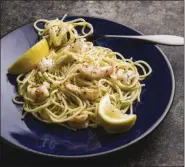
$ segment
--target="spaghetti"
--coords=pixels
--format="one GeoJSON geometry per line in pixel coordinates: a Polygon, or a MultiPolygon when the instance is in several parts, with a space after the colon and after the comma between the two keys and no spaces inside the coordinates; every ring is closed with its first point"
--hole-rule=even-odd
{"type": "Polygon", "coordinates": [[[30,113],[39,120],[48,123],[55,123],[74,130],[89,127],[98,127],[98,122],[97,117],[98,107],[101,97],[108,93],[110,97],[111,102],[115,108],[119,109],[123,114],[129,111],[132,115],[132,107],[135,102],[140,100],[141,88],[146,85],[139,83],[148,76],[149,76],[152,71],[151,67],[146,62],[141,60],[137,61],[133,61],[132,59],[125,59],[121,54],[104,47],[98,46],[94,46],[93,43],[86,41],[85,37],[93,33],[93,29],[92,25],[81,18],[72,21],[64,22],[65,15],[62,19],[50,20],[40,19],[35,22],[34,26],[40,36],[47,39],[50,47],[50,54],[39,62],[37,68],[34,69],[27,74],[22,74],[17,77],[18,89],[18,95],[14,99],[14,103],[23,104],[25,114],[30,113]],[[45,23],[44,29],[39,28],[37,25],[40,21],[45,23]],[[18,97],[23,97],[24,102],[19,102],[18,97]]]}

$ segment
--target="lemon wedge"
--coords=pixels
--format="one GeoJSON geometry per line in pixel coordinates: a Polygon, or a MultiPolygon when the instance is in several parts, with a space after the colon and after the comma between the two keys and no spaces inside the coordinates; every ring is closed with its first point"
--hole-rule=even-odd
{"type": "Polygon", "coordinates": [[[25,73],[33,69],[38,63],[42,58],[48,55],[49,55],[49,47],[46,39],[43,39],[37,43],[33,46],[14,62],[8,69],[8,73],[13,74],[18,74],[25,73]]]}
{"type": "Polygon", "coordinates": [[[98,118],[100,125],[104,127],[104,129],[108,131],[110,133],[120,133],[125,132],[131,129],[135,123],[137,118],[138,117],[134,114],[122,114],[120,110],[114,108],[110,100],[109,95],[105,95],[100,101],[99,105],[98,118]]]}

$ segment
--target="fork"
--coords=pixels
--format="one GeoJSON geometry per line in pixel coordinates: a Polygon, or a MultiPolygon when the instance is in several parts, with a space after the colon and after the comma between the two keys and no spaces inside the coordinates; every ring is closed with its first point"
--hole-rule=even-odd
{"type": "Polygon", "coordinates": [[[145,41],[151,43],[166,45],[181,46],[185,45],[184,44],[184,37],[177,36],[173,35],[138,35],[134,36],[120,35],[91,35],[87,37],[87,41],[91,41],[91,42],[95,41],[99,39],[106,38],[116,38],[133,39],[145,41]]]}

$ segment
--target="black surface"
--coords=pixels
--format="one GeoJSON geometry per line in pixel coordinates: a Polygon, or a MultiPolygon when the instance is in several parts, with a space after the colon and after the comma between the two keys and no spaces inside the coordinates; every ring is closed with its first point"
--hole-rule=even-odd
{"type": "MultiPolygon", "coordinates": [[[[2,36],[21,25],[35,20],[39,18],[56,16],[60,16],[66,13],[73,15],[81,15],[98,16],[114,20],[114,21],[128,25],[139,30],[145,34],[170,34],[183,36],[183,21],[184,9],[182,1],[165,1],[161,2],[157,1],[149,2],[144,1],[122,2],[68,2],[50,1],[46,2],[42,1],[40,2],[8,1],[3,1],[1,7],[1,36],[2,36]]],[[[25,165],[41,164],[53,166],[58,162],[63,166],[66,162],[70,165],[79,166],[87,164],[93,165],[94,164],[108,164],[112,166],[145,166],[149,165],[158,166],[183,166],[183,154],[184,142],[183,138],[184,122],[183,123],[184,113],[183,111],[184,107],[183,100],[184,102],[184,77],[183,73],[184,65],[183,47],[171,47],[163,46],[162,49],[169,59],[174,70],[176,81],[176,91],[173,105],[168,115],[161,125],[148,137],[137,144],[131,147],[126,150],[111,154],[111,155],[98,158],[84,160],[58,160],[42,157],[29,153],[15,149],[11,146],[1,143],[1,161],[7,164],[18,165],[24,164],[25,165]]]]}

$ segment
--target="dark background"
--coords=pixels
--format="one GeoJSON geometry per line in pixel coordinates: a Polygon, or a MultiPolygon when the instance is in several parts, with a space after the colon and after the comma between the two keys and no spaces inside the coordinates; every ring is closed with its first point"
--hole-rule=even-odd
{"type": "MultiPolygon", "coordinates": [[[[80,166],[91,166],[97,164],[100,166],[104,165],[133,167],[134,166],[183,166],[184,142],[183,131],[184,133],[184,93],[184,58],[183,51],[184,47],[161,46],[162,49],[167,56],[171,64],[174,71],[176,82],[176,89],[174,101],[169,113],[165,119],[153,133],[138,143],[124,150],[105,156],[83,160],[67,160],[47,158],[23,151],[8,145],[1,141],[0,145],[1,149],[1,161],[4,165],[19,166],[22,164],[24,166],[40,165],[47,166],[55,166],[58,162],[58,166],[65,166],[69,165],[80,166]]],[[[9,32],[23,24],[34,21],[37,19],[45,17],[61,17],[66,13],[70,15],[74,15],[97,16],[112,20],[132,27],[140,31],[145,34],[164,34],[184,36],[183,30],[184,2],[182,1],[133,1],[129,2],[117,1],[77,1],[79,2],[71,1],[33,1],[29,2],[21,1],[3,1],[1,4],[1,37],[5,35],[9,32]]]]}

